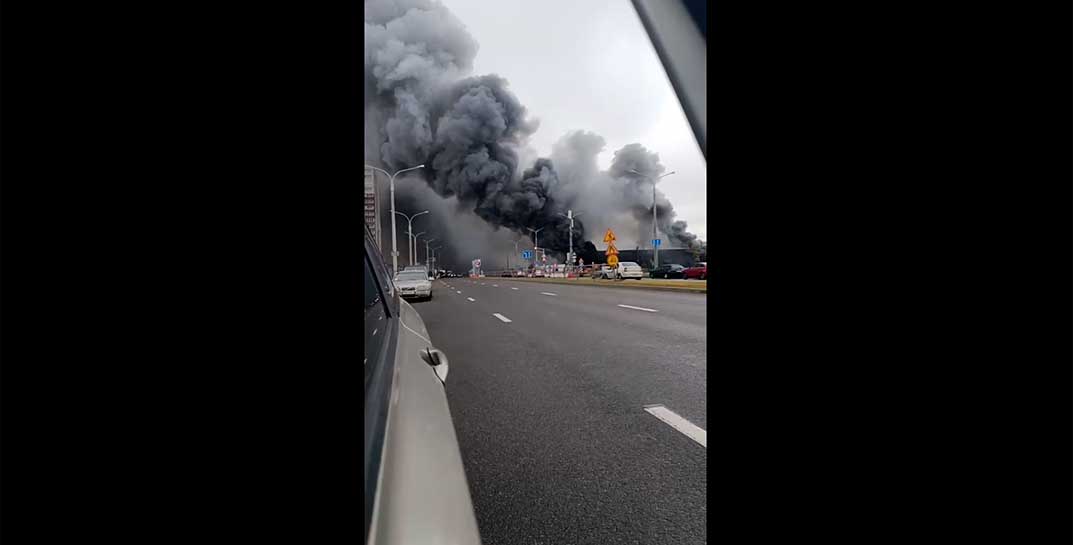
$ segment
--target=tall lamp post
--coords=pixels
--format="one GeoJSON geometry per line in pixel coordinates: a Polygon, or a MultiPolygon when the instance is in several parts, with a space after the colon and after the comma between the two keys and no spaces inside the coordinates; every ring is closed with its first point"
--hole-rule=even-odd
{"type": "Polygon", "coordinates": [[[432,255],[432,259],[433,269],[434,271],[438,271],[438,267],[436,264],[436,251],[443,247],[441,246],[431,247],[432,255]]]}
{"type": "Polygon", "coordinates": [[[411,249],[412,255],[411,262],[412,260],[412,265],[416,265],[418,256],[417,247],[417,242],[418,238],[427,232],[422,232],[416,234],[411,237],[411,249]]]}
{"type": "Polygon", "coordinates": [[[396,212],[395,208],[394,189],[394,182],[397,175],[409,171],[421,168],[424,168],[424,164],[396,171],[393,175],[382,169],[367,164],[364,166],[383,173],[389,177],[390,199],[390,205],[392,214],[391,218],[392,236],[392,263],[393,269],[392,274],[397,274],[397,258],[398,256],[396,238],[397,240],[395,217],[396,212]]]}
{"type": "Polygon", "coordinates": [[[542,227],[538,229],[526,228],[533,233],[534,237],[534,253],[533,258],[535,263],[536,257],[536,253],[539,248],[538,241],[538,233],[546,227],[542,227]]]}
{"type": "Polygon", "coordinates": [[[677,173],[672,171],[653,179],[652,177],[641,173],[634,169],[628,171],[637,174],[652,181],[653,207],[653,238],[654,260],[654,267],[659,267],[658,252],[658,248],[655,241],[658,237],[657,230],[656,190],[655,183],[661,178],[677,173]]]}
{"type": "Polygon", "coordinates": [[[429,261],[429,246],[431,242],[437,240],[434,238],[430,238],[432,239],[426,239],[425,243],[426,245],[426,258],[425,260],[426,268],[428,268],[430,264],[429,261]]]}
{"type": "MultiPolygon", "coordinates": [[[[426,210],[421,212],[417,213],[412,216],[408,216],[401,212],[393,211],[393,215],[397,214],[407,218],[408,224],[407,235],[408,233],[408,249],[410,249],[409,241],[412,239],[412,223],[413,219],[423,214],[430,213],[426,210]]],[[[394,239],[395,232],[394,227],[394,221],[393,224],[393,253],[397,253],[394,248],[395,244],[394,239]]],[[[411,259],[410,265],[413,266],[413,258],[411,252],[410,261],[411,259]]],[[[394,261],[394,264],[397,268],[397,261],[394,261]]]]}
{"type": "Polygon", "coordinates": [[[559,215],[566,217],[570,220],[569,241],[568,265],[572,267],[577,262],[573,259],[574,255],[572,247],[572,234],[574,226],[574,219],[580,216],[582,214],[576,214],[572,213],[572,210],[568,210],[568,213],[566,214],[559,213],[559,215]]]}

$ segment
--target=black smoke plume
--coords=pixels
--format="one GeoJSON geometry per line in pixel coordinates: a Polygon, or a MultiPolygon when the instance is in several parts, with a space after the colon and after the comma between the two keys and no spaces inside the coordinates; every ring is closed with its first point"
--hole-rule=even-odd
{"type": "MultiPolygon", "coordinates": [[[[439,198],[450,200],[450,209],[400,188],[399,209],[410,214],[418,206],[435,209],[430,218],[452,222],[451,213],[473,213],[496,231],[503,229],[515,234],[500,241],[488,233],[477,233],[495,247],[480,250],[498,253],[507,243],[532,236],[528,228],[543,228],[538,235],[539,245],[563,256],[568,248],[570,225],[565,212],[584,210],[584,220],[574,220],[574,246],[589,251],[585,223],[619,229],[620,238],[646,240],[651,231],[651,206],[656,206],[660,230],[668,239],[667,246],[698,244],[683,221],[675,221],[672,204],[658,190],[653,204],[652,179],[666,171],[655,153],[633,143],[615,152],[611,167],[605,172],[597,170],[596,157],[606,146],[601,136],[580,130],[563,136],[549,158],[540,158],[532,165],[521,169],[518,151],[539,126],[509,89],[507,81],[497,75],[469,76],[479,46],[460,21],[436,0],[370,0],[365,3],[365,71],[367,138],[372,139],[375,156],[365,160],[390,171],[425,163],[425,169],[412,174],[424,179],[439,198]]],[[[469,256],[454,261],[468,262],[469,256]]]]}

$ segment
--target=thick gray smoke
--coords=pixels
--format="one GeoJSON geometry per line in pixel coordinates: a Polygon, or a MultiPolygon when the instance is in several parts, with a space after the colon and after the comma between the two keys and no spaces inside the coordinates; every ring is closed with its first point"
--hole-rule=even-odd
{"type": "MultiPolygon", "coordinates": [[[[606,147],[603,138],[590,132],[570,132],[557,143],[550,158],[539,158],[528,167],[519,163],[519,153],[538,126],[499,75],[469,76],[479,46],[460,21],[436,0],[370,0],[365,2],[365,68],[367,161],[391,171],[424,163],[427,167],[413,174],[423,179],[444,204],[430,202],[429,194],[400,186],[397,204],[406,213],[422,208],[433,210],[429,219],[470,225],[469,231],[477,230],[472,222],[458,222],[457,214],[475,214],[491,228],[459,234],[462,239],[482,240],[496,247],[483,250],[498,254],[499,248],[529,234],[528,228],[545,228],[539,234],[540,246],[565,254],[571,227],[564,215],[568,209],[585,212],[574,224],[575,248],[586,238],[585,222],[601,229],[614,228],[624,241],[636,234],[638,240],[646,240],[651,232],[652,181],[629,171],[634,170],[654,178],[665,171],[656,154],[635,143],[618,150],[608,172],[599,171],[595,157],[606,147]]],[[[683,221],[675,221],[671,203],[657,190],[656,201],[660,230],[667,236],[669,246],[697,244],[683,221]]],[[[456,248],[457,261],[468,262],[472,248],[456,248]]]]}

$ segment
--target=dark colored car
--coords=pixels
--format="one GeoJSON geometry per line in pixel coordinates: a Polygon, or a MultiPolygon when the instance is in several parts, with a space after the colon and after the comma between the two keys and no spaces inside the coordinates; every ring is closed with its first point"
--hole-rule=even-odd
{"type": "Polygon", "coordinates": [[[684,278],[689,279],[698,278],[696,279],[707,280],[707,266],[706,262],[697,262],[695,265],[684,270],[684,278]]]}
{"type": "Polygon", "coordinates": [[[684,278],[685,267],[675,264],[668,264],[666,265],[662,265],[650,271],[650,278],[684,278]]]}
{"type": "Polygon", "coordinates": [[[366,228],[364,244],[364,470],[365,544],[396,545],[423,543],[480,544],[478,528],[445,388],[449,364],[445,355],[433,346],[422,318],[409,303],[401,299],[380,253],[366,228]]]}

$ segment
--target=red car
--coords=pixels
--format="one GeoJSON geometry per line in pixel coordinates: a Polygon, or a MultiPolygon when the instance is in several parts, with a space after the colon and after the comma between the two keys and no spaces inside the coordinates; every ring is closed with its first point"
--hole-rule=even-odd
{"type": "Polygon", "coordinates": [[[687,279],[696,278],[703,280],[707,280],[707,266],[706,262],[698,262],[692,267],[688,268],[683,271],[683,278],[687,279]]]}

